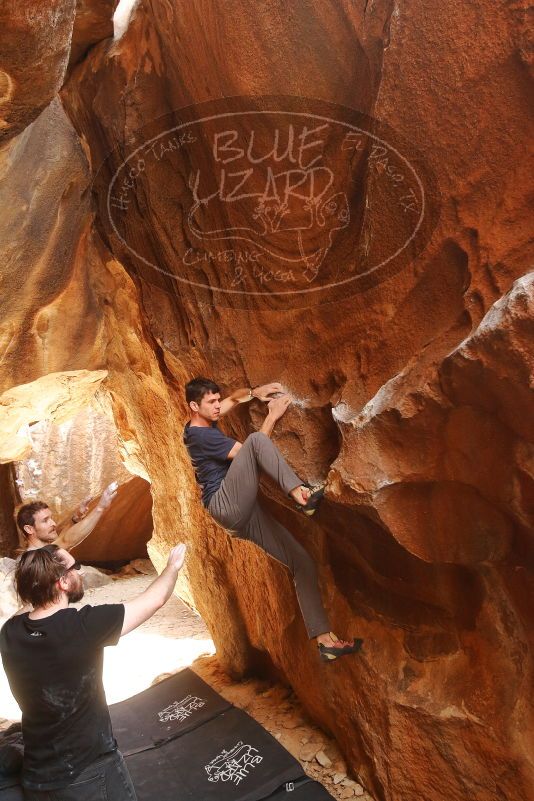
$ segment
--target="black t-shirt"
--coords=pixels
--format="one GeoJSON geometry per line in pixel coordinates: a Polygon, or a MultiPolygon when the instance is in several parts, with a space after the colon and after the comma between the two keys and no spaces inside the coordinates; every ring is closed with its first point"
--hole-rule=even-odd
{"type": "Polygon", "coordinates": [[[209,426],[192,426],[187,422],[184,431],[184,443],[187,448],[193,464],[197,481],[202,486],[202,503],[207,507],[212,496],[218,489],[228,470],[231,462],[228,458],[229,453],[235,444],[235,440],[223,434],[214,422],[209,426]]]}
{"type": "Polygon", "coordinates": [[[22,729],[25,749],[22,776],[23,786],[36,790],[52,790],[64,787],[73,782],[82,770],[101,755],[114,750],[117,746],[114,738],[102,681],[103,647],[117,644],[120,637],[124,616],[124,604],[88,605],[79,610],[69,607],[43,619],[31,620],[28,613],[16,616],[7,621],[0,632],[0,650],[4,667],[12,692],[22,711],[22,729]]]}

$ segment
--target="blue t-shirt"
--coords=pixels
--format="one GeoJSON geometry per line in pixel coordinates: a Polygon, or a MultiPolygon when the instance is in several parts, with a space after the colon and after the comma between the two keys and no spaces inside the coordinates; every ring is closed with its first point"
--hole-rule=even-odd
{"type": "Polygon", "coordinates": [[[192,426],[187,422],[184,431],[184,443],[188,450],[195,472],[196,479],[202,489],[202,502],[206,508],[212,496],[217,491],[229,468],[231,463],[227,456],[237,441],[221,433],[215,422],[208,426],[192,426]]]}

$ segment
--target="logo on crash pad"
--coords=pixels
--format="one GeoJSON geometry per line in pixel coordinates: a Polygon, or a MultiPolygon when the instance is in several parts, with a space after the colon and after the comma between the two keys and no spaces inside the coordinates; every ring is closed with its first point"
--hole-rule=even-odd
{"type": "Polygon", "coordinates": [[[158,713],[158,717],[161,723],[165,723],[173,721],[183,722],[189,718],[197,710],[205,706],[206,701],[200,698],[189,695],[180,701],[174,702],[158,713]]]}
{"type": "Polygon", "coordinates": [[[245,779],[254,768],[263,761],[263,757],[259,753],[258,749],[239,740],[230,750],[224,750],[213,759],[209,764],[205,766],[205,770],[208,776],[208,781],[213,782],[231,782],[238,786],[244,778],[245,779]]]}
{"type": "Polygon", "coordinates": [[[147,266],[199,294],[205,291],[214,302],[267,297],[283,305],[307,305],[343,297],[386,279],[414,259],[427,243],[436,221],[437,196],[435,182],[418,154],[387,125],[355,110],[307,98],[285,97],[244,98],[239,96],[188,107],[151,123],[135,135],[127,158],[114,164],[107,194],[107,218],[126,255],[133,257],[147,279],[147,266]]]}

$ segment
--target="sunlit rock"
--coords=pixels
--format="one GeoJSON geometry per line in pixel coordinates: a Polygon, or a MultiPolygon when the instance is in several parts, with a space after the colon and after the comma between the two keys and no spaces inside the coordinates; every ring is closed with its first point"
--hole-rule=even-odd
{"type": "Polygon", "coordinates": [[[20,460],[30,453],[32,448],[31,423],[53,420],[59,425],[89,404],[107,374],[105,370],[95,371],[80,370],[61,373],[53,373],[26,384],[22,384],[4,392],[0,397],[0,462],[6,462],[20,460]]]}

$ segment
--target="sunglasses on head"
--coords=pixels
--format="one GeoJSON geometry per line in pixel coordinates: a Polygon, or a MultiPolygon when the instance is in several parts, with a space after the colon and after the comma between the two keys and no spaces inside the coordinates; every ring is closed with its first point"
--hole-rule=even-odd
{"type": "Polygon", "coordinates": [[[72,570],[77,570],[77,571],[81,570],[82,566],[80,562],[76,561],[70,566],[71,567],[66,568],[64,574],[62,575],[65,575],[72,570]]]}

